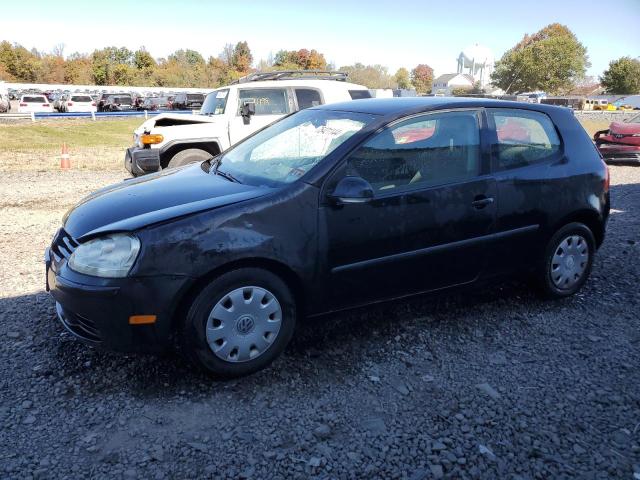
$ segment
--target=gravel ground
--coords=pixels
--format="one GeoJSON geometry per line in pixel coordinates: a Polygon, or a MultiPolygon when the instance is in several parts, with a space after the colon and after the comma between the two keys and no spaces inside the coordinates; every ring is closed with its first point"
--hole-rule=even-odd
{"type": "Polygon", "coordinates": [[[0,478],[271,478],[467,478],[508,479],[591,478],[640,479],[640,235],[640,168],[612,167],[613,210],[606,242],[598,254],[591,279],[579,295],[560,302],[543,302],[518,283],[435,297],[423,297],[328,317],[302,326],[287,353],[266,371],[237,381],[217,382],[191,369],[173,354],[161,357],[116,354],[90,349],[69,337],[55,319],[52,299],[43,291],[43,253],[67,208],[89,191],[124,177],[119,172],[5,172],[0,179],[0,360],[0,478]]]}

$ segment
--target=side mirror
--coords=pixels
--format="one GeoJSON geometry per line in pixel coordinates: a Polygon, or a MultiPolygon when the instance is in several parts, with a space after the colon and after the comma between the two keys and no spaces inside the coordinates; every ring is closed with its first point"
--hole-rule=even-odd
{"type": "Polygon", "coordinates": [[[373,198],[374,194],[372,186],[367,181],[360,177],[354,176],[346,176],[338,182],[334,190],[328,197],[331,200],[337,205],[345,204],[364,203],[368,202],[373,198]]]}
{"type": "Polygon", "coordinates": [[[241,107],[241,115],[243,118],[244,125],[248,125],[250,122],[251,115],[255,115],[256,109],[255,102],[251,101],[244,101],[241,107]]]}

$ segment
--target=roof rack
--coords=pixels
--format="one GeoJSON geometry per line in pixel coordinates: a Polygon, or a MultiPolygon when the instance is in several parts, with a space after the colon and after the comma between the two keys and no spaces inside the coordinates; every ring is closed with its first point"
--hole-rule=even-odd
{"type": "Polygon", "coordinates": [[[280,70],[282,71],[259,72],[252,73],[232,82],[232,84],[236,84],[259,81],[286,80],[297,80],[304,79],[323,80],[346,81],[348,76],[348,74],[344,72],[327,70],[280,70]]]}

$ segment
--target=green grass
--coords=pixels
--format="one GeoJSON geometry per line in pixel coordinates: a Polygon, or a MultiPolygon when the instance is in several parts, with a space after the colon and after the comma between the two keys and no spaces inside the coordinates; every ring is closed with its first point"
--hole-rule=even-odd
{"type": "Polygon", "coordinates": [[[123,149],[131,145],[133,130],[143,122],[144,118],[127,118],[121,119],[90,121],[92,120],[60,120],[36,121],[36,123],[0,124],[0,153],[40,151],[60,151],[62,143],[66,143],[70,148],[89,147],[119,147],[123,149]]]}

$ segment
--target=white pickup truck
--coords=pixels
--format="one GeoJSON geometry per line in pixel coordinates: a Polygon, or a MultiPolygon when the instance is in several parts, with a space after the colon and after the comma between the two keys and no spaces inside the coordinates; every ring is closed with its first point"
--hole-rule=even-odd
{"type": "Polygon", "coordinates": [[[216,155],[260,129],[293,112],[318,105],[372,97],[367,87],[347,82],[345,73],[325,71],[277,71],[251,74],[231,85],[215,90],[208,94],[198,114],[181,114],[163,113],[147,120],[134,131],[134,145],[126,150],[125,167],[134,177],[168,168],[205,160],[216,155]]]}

